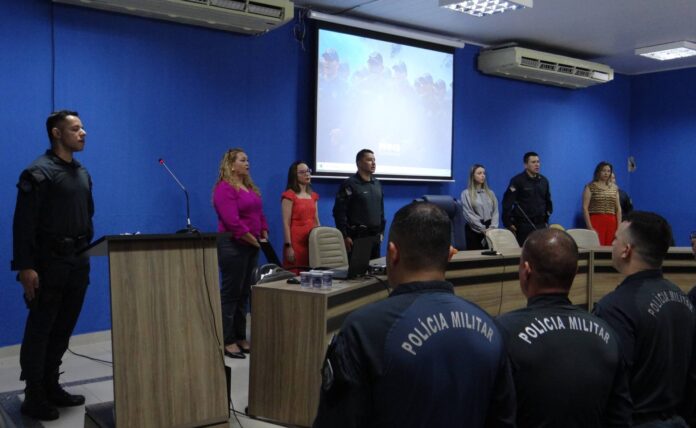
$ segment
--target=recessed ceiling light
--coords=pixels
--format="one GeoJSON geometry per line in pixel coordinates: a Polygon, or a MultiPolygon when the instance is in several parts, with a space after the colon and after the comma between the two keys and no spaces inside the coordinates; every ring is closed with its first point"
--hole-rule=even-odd
{"type": "Polygon", "coordinates": [[[688,41],[681,41],[679,42],[674,42],[655,46],[636,49],[635,54],[646,57],[662,61],[688,57],[696,55],[696,44],[688,41]]]}
{"type": "Polygon", "coordinates": [[[487,16],[498,13],[502,13],[507,11],[533,7],[533,0],[458,0],[439,0],[439,6],[445,8],[479,17],[487,16]]]}

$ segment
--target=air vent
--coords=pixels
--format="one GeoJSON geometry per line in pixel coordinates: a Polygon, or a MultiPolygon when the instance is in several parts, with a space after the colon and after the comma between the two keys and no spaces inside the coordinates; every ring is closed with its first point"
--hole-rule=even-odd
{"type": "Polygon", "coordinates": [[[524,66],[536,68],[540,67],[539,66],[539,61],[535,59],[527,57],[522,57],[521,60],[521,65],[524,66]]]}
{"type": "Polygon", "coordinates": [[[557,70],[559,72],[567,74],[574,74],[574,67],[570,66],[571,65],[559,64],[557,70]]]}
{"type": "Polygon", "coordinates": [[[583,68],[576,68],[575,76],[587,77],[591,77],[591,70],[583,68]]]}
{"type": "Polygon", "coordinates": [[[542,61],[540,62],[540,66],[539,68],[544,70],[555,71],[556,67],[556,64],[550,62],[542,61]]]}
{"type": "Polygon", "coordinates": [[[211,0],[210,3],[211,6],[218,7],[225,9],[232,10],[243,11],[245,6],[245,1],[221,0],[211,0]]]}
{"type": "Polygon", "coordinates": [[[482,50],[478,58],[478,67],[481,72],[498,76],[575,89],[608,82],[613,80],[613,70],[605,65],[545,52],[514,46],[509,46],[482,50]]]}
{"type": "Polygon", "coordinates": [[[293,19],[294,5],[291,0],[115,0],[53,0],[53,2],[93,8],[108,11],[171,21],[180,23],[254,35],[262,34],[286,24],[293,19]]]}

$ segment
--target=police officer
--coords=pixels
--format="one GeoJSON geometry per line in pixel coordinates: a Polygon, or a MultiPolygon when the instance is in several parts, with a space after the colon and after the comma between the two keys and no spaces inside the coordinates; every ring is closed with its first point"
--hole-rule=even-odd
{"type": "Polygon", "coordinates": [[[414,202],[397,211],[391,226],[387,251],[388,280],[393,289],[389,298],[364,307],[350,314],[329,347],[322,371],[323,382],[320,393],[320,403],[314,427],[453,427],[514,426],[514,388],[502,338],[492,319],[479,307],[456,296],[451,283],[445,281],[445,272],[450,254],[450,220],[440,208],[426,202],[414,202]]]}
{"type": "Polygon", "coordinates": [[[551,198],[549,182],[540,172],[540,160],[538,154],[534,152],[526,152],[523,158],[525,170],[511,179],[503,198],[503,224],[515,234],[521,247],[529,234],[536,229],[545,228],[553,209],[551,198]]]}
{"type": "Polygon", "coordinates": [[[500,316],[497,321],[503,331],[512,365],[514,379],[518,400],[517,427],[579,427],[630,426],[631,404],[626,374],[616,335],[605,322],[572,304],[568,294],[577,270],[578,248],[572,237],[563,231],[552,229],[541,229],[530,234],[525,242],[520,259],[519,274],[521,291],[528,299],[527,307],[500,316]]]}
{"type": "Polygon", "coordinates": [[[333,212],[336,226],[342,233],[347,251],[351,252],[354,239],[372,236],[380,236],[374,242],[370,259],[380,258],[380,246],[386,223],[384,213],[384,201],[381,183],[373,175],[376,168],[376,162],[374,152],[368,149],[361,149],[356,156],[357,172],[342,183],[336,196],[333,212]]]}
{"type": "Polygon", "coordinates": [[[90,262],[86,255],[76,253],[89,243],[93,235],[92,219],[94,211],[91,179],[86,169],[72,155],[84,149],[86,133],[77,112],[64,110],[52,113],[45,123],[52,147],[27,167],[20,175],[13,227],[13,251],[12,270],[18,271],[18,279],[23,287],[25,301],[29,311],[20,353],[21,379],[26,381],[25,398],[20,410],[23,414],[42,420],[53,420],[59,417],[58,407],[84,405],[84,396],[68,394],[58,383],[60,363],[81,310],[89,279],[90,262]]]}
{"type": "Polygon", "coordinates": [[[616,288],[599,301],[594,308],[594,313],[608,323],[617,333],[629,373],[630,391],[633,403],[633,422],[636,427],[687,427],[682,415],[688,418],[692,415],[696,401],[694,390],[696,378],[696,356],[694,352],[694,335],[696,326],[695,309],[685,294],[674,284],[662,276],[661,266],[672,239],[671,228],[665,219],[656,214],[642,211],[633,211],[627,215],[619,226],[612,247],[612,263],[615,269],[627,277],[616,288]]]}

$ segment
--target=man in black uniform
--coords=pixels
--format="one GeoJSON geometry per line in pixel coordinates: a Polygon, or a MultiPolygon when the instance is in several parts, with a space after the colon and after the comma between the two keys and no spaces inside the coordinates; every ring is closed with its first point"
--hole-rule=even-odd
{"type": "Polygon", "coordinates": [[[630,427],[632,410],[626,374],[617,338],[607,323],[572,304],[567,296],[577,271],[578,247],[572,238],[565,232],[553,229],[541,229],[530,234],[525,242],[520,260],[519,273],[521,291],[528,299],[527,307],[502,315],[497,320],[504,334],[511,362],[518,401],[517,426],[522,428],[551,427],[630,427]]]}
{"type": "Polygon", "coordinates": [[[343,234],[347,252],[351,252],[354,239],[372,236],[380,236],[374,242],[370,259],[380,258],[380,247],[386,223],[384,213],[384,201],[381,183],[373,175],[376,168],[376,160],[373,152],[367,148],[358,152],[356,156],[357,172],[343,182],[336,196],[333,212],[336,226],[343,234]]]}
{"type": "Polygon", "coordinates": [[[694,346],[696,318],[694,307],[685,294],[675,284],[662,277],[661,266],[672,239],[671,228],[665,219],[657,214],[633,210],[618,227],[612,247],[612,262],[614,267],[626,277],[618,287],[599,301],[594,308],[594,313],[609,323],[618,336],[627,366],[632,401],[634,426],[649,427],[687,427],[680,415],[691,416],[696,400],[694,396],[694,380],[696,376],[696,357],[694,346]]]}
{"type": "Polygon", "coordinates": [[[502,338],[492,319],[479,307],[454,295],[453,285],[444,280],[450,254],[450,220],[440,208],[426,202],[414,202],[402,208],[396,213],[390,230],[387,254],[388,281],[394,290],[388,298],[364,307],[350,314],[329,347],[322,371],[323,382],[320,394],[320,403],[314,427],[400,427],[413,426],[434,428],[500,426],[514,426],[515,397],[509,365],[502,338]]]}
{"type": "Polygon", "coordinates": [[[538,154],[534,152],[527,152],[523,158],[525,170],[511,179],[503,199],[503,224],[516,235],[519,245],[522,246],[526,238],[532,231],[546,227],[553,208],[551,198],[549,182],[540,172],[540,160],[538,154]]]}
{"type": "Polygon", "coordinates": [[[77,255],[77,251],[89,243],[93,235],[92,219],[94,210],[91,179],[87,171],[72,155],[84,149],[86,132],[77,113],[65,110],[52,113],[45,123],[52,147],[21,173],[18,185],[18,193],[13,226],[13,251],[12,270],[18,271],[18,279],[24,288],[24,298],[29,311],[20,353],[21,379],[26,381],[25,398],[21,408],[22,413],[40,420],[53,420],[59,417],[58,407],[84,405],[84,396],[68,394],[58,383],[61,359],[68,346],[69,340],[80,313],[89,279],[89,259],[85,254],[77,255]]]}

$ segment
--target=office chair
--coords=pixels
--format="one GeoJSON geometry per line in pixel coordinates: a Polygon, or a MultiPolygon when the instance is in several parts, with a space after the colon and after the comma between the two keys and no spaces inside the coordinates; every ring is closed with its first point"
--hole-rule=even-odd
{"type": "Polygon", "coordinates": [[[321,226],[312,229],[309,235],[309,265],[313,268],[320,267],[331,268],[346,267],[349,263],[346,249],[345,247],[343,235],[337,228],[321,226]]]}
{"type": "Polygon", "coordinates": [[[252,273],[252,279],[251,283],[255,285],[267,283],[294,277],[294,273],[284,269],[272,263],[268,263],[255,267],[252,273]]]}
{"type": "Polygon", "coordinates": [[[415,200],[419,201],[423,201],[431,203],[443,209],[448,216],[452,227],[451,230],[451,245],[458,250],[466,250],[466,244],[465,231],[466,221],[463,213],[463,209],[461,203],[450,195],[425,195],[420,198],[415,200]]]}
{"type": "Polygon", "coordinates": [[[578,229],[569,229],[566,231],[575,241],[579,248],[590,248],[599,247],[601,244],[597,233],[593,230],[577,228],[578,229]]]}
{"type": "Polygon", "coordinates": [[[519,249],[520,247],[514,234],[510,230],[506,229],[502,229],[491,229],[486,232],[486,239],[488,246],[491,250],[500,251],[506,248],[514,248],[519,249]]]}

